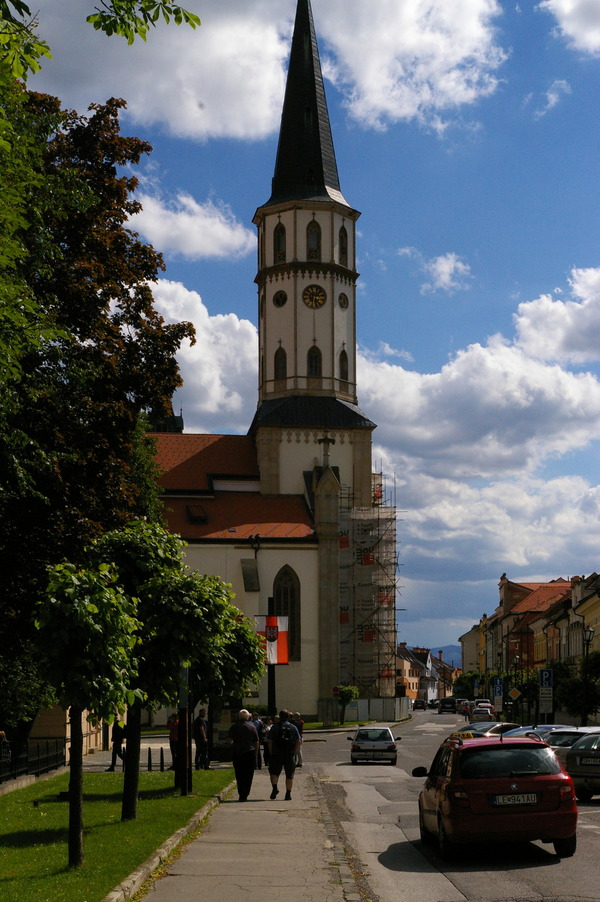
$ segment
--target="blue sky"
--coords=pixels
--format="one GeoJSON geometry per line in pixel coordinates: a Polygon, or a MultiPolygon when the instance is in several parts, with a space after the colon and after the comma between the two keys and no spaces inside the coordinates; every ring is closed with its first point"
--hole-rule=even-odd
{"type": "MultiPolygon", "coordinates": [[[[376,423],[374,457],[399,510],[400,638],[412,645],[448,645],[497,605],[500,574],[517,581],[549,580],[599,570],[600,304],[598,77],[600,73],[600,1],[556,0],[522,4],[477,0],[312,0],[342,189],[350,204],[359,210],[358,289],[359,404],[376,423]]],[[[188,0],[186,6],[201,16],[201,29],[163,28],[132,47],[94,32],[83,22],[89,3],[78,0],[38,0],[40,31],[55,53],[30,86],[58,95],[66,106],[81,109],[116,95],[128,100],[122,131],[148,139],[155,151],[139,168],[141,212],[132,225],[166,257],[167,271],[155,290],[157,305],[168,319],[191,319],[198,330],[198,343],[179,354],[185,384],[175,400],[190,432],[246,432],[256,406],[256,237],[251,217],[270,192],[295,0],[188,0]]]]}

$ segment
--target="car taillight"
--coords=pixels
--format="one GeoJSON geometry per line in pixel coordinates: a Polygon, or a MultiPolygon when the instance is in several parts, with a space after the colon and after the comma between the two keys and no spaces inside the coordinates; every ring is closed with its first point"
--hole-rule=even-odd
{"type": "Polygon", "coordinates": [[[450,801],[458,805],[464,806],[468,806],[469,793],[463,790],[453,790],[448,790],[448,797],[450,801]]]}
{"type": "Polygon", "coordinates": [[[387,746],[387,750],[390,751],[396,751],[396,747],[395,744],[390,744],[387,746]]]}
{"type": "Polygon", "coordinates": [[[574,788],[569,784],[565,784],[560,786],[560,802],[568,802],[573,801],[575,797],[574,788]]]}
{"type": "Polygon", "coordinates": [[[352,743],[351,751],[359,751],[361,750],[361,746],[356,743],[352,743]]]}

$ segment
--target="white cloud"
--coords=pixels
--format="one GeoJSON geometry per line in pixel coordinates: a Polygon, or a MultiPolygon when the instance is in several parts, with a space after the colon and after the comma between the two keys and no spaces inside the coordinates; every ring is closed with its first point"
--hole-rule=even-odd
{"type": "Polygon", "coordinates": [[[142,234],[154,247],[166,256],[184,257],[188,259],[217,258],[231,259],[255,252],[256,234],[239,223],[228,205],[211,201],[200,204],[186,192],[180,192],[175,199],[165,203],[161,198],[141,193],[137,197],[143,208],[141,212],[131,217],[129,222],[131,227],[142,234]]]}
{"type": "Polygon", "coordinates": [[[569,83],[564,80],[555,80],[545,94],[545,101],[544,106],[538,109],[534,113],[534,118],[539,119],[546,115],[548,112],[557,106],[563,96],[572,93],[569,83]]]}
{"type": "Polygon", "coordinates": [[[555,17],[557,22],[557,32],[566,39],[569,45],[575,49],[591,55],[596,55],[600,53],[600,4],[594,0],[543,0],[538,4],[538,8],[547,11],[555,17]]]}
{"type": "Polygon", "coordinates": [[[600,268],[572,269],[570,281],[571,299],[553,299],[549,294],[545,294],[532,301],[520,303],[514,317],[518,342],[526,353],[542,360],[557,360],[581,364],[600,359],[600,268]]]}
{"type": "MultiPolygon", "coordinates": [[[[152,31],[146,43],[138,40],[130,48],[122,38],[108,38],[86,25],[81,0],[38,0],[42,36],[49,41],[55,56],[31,82],[32,88],[56,94],[65,104],[81,110],[110,96],[126,96],[129,117],[136,123],[165,126],[171,134],[204,140],[213,136],[256,140],[274,132],[279,124],[295,0],[274,3],[263,0],[188,0],[187,7],[201,16],[202,24],[195,32],[186,27],[162,26],[152,31]]],[[[380,128],[401,119],[416,119],[443,133],[446,117],[496,91],[497,71],[507,56],[495,41],[494,23],[502,14],[498,0],[413,0],[409,5],[387,0],[366,4],[357,0],[329,0],[314,9],[324,71],[345,94],[349,115],[366,127],[380,128]]]]}
{"type": "Polygon", "coordinates": [[[518,473],[531,472],[549,458],[586,446],[592,439],[600,437],[600,382],[590,374],[573,374],[527,356],[520,348],[494,336],[486,346],[475,344],[462,351],[437,374],[419,374],[390,363],[360,356],[358,378],[361,403],[379,427],[375,439],[388,450],[390,462],[395,459],[399,473],[407,466],[430,476],[464,480],[511,477],[518,473]]]}
{"type": "Polygon", "coordinates": [[[256,407],[257,389],[257,333],[252,323],[238,318],[235,314],[212,316],[198,294],[185,288],[182,284],[164,279],[152,286],[156,307],[168,322],[191,321],[196,328],[196,343],[192,346],[187,342],[179,352],[178,359],[184,383],[174,399],[174,410],[182,409],[187,431],[205,433],[245,433],[250,425],[248,415],[256,407]]]}
{"type": "Polygon", "coordinates": [[[470,288],[471,272],[470,266],[464,262],[460,256],[453,252],[449,252],[432,258],[426,259],[420,251],[413,247],[404,247],[399,249],[398,255],[409,257],[417,262],[421,271],[426,274],[429,279],[420,286],[420,293],[424,294],[441,292],[452,294],[459,290],[466,290],[470,288]]]}
{"type": "Polygon", "coordinates": [[[329,2],[320,9],[318,22],[321,33],[335,53],[337,58],[326,57],[326,71],[347,96],[347,105],[352,117],[365,126],[379,128],[402,119],[418,119],[443,132],[445,124],[442,117],[493,93],[498,85],[496,72],[506,58],[506,53],[495,41],[495,23],[503,11],[496,0],[472,0],[467,5],[461,0],[415,0],[408,4],[390,0],[380,0],[375,4],[366,4],[357,0],[346,0],[342,7],[336,2],[329,2]]]}

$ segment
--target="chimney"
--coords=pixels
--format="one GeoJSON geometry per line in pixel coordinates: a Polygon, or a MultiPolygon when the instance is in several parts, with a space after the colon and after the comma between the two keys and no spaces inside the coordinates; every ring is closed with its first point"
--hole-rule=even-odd
{"type": "Polygon", "coordinates": [[[438,653],[438,658],[439,656],[440,661],[443,661],[443,650],[440,649],[438,653]]]}

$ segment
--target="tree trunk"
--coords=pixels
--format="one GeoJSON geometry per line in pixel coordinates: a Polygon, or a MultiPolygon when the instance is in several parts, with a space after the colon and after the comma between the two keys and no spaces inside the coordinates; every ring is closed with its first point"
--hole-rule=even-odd
{"type": "Polygon", "coordinates": [[[126,747],[121,821],[136,819],[138,799],[141,734],[141,702],[137,699],[134,704],[128,707],[126,734],[126,747]]]}
{"type": "Polygon", "coordinates": [[[83,754],[82,709],[72,705],[70,709],[70,734],[71,738],[70,755],[69,810],[68,847],[68,861],[69,867],[80,867],[83,863],[83,799],[82,760],[83,754]]]}

